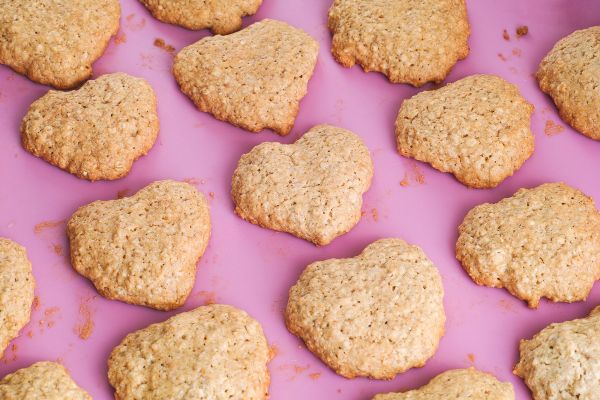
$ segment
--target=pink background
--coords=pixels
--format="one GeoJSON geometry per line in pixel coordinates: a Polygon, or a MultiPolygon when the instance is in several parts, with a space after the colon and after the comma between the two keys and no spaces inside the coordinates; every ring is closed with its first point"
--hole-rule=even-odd
{"type": "Polygon", "coordinates": [[[284,139],[269,131],[254,136],[195,110],[191,102],[180,93],[170,71],[172,56],[152,43],[159,37],[178,50],[206,35],[206,31],[192,32],[155,21],[136,0],[122,0],[121,44],[111,43],[104,56],[94,66],[95,76],[120,70],[147,79],[157,92],[161,125],[159,139],[150,154],[137,162],[129,176],[119,181],[91,183],[76,178],[24,152],[19,141],[19,124],[30,103],[48,90],[0,66],[0,183],[0,234],[26,246],[33,266],[41,306],[33,312],[31,321],[0,363],[0,376],[39,360],[61,360],[70,370],[75,380],[97,400],[113,399],[106,377],[106,359],[111,350],[128,333],[173,315],[99,298],[91,285],[70,268],[64,224],[34,232],[35,225],[45,221],[65,221],[77,207],[97,199],[111,199],[126,189],[130,194],[156,179],[194,179],[199,189],[209,196],[214,227],[209,247],[198,266],[197,283],[182,312],[213,300],[241,307],[262,323],[270,343],[279,350],[271,365],[271,399],[335,399],[366,400],[376,393],[418,387],[443,370],[473,365],[514,383],[518,400],[531,398],[524,384],[510,372],[517,359],[518,340],[531,336],[549,323],[581,317],[600,302],[600,289],[597,285],[586,303],[566,305],[542,302],[538,310],[531,310],[503,290],[478,287],[469,279],[453,256],[458,225],[469,208],[484,201],[497,201],[519,189],[551,181],[565,181],[599,200],[600,144],[572,131],[560,120],[550,100],[539,91],[532,76],[541,58],[558,39],[575,30],[597,24],[600,4],[591,0],[468,1],[472,31],[470,56],[456,66],[447,81],[453,81],[474,73],[495,73],[518,85],[526,99],[536,106],[532,121],[536,152],[516,175],[493,190],[469,190],[447,175],[401,157],[395,151],[393,125],[401,101],[419,91],[406,85],[392,85],[379,73],[364,74],[360,68],[344,69],[331,58],[326,18],[329,0],[266,0],[257,15],[244,21],[244,25],[268,17],[283,20],[310,33],[321,42],[319,61],[292,133],[284,139]],[[281,316],[288,290],[308,263],[326,258],[354,256],[373,240],[394,235],[421,246],[440,269],[446,291],[447,331],[434,358],[424,367],[403,374],[388,382],[363,379],[347,380],[335,375],[286,330],[281,316]],[[230,178],[240,155],[262,141],[292,142],[317,123],[331,123],[357,132],[371,149],[376,171],[371,190],[365,195],[364,218],[352,231],[322,249],[287,234],[262,229],[236,218],[229,195],[230,178]],[[89,316],[94,325],[90,338],[82,341],[76,330],[89,316]],[[543,128],[548,120],[566,127],[562,134],[546,136],[543,128]],[[514,38],[515,27],[528,24],[530,33],[521,39],[514,38]],[[511,34],[510,42],[502,38],[503,28],[511,34]],[[407,176],[408,187],[399,184],[407,176]]]}

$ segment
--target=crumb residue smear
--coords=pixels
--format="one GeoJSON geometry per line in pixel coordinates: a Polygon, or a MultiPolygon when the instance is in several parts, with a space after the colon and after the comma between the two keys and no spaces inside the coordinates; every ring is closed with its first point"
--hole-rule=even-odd
{"type": "Polygon", "coordinates": [[[6,364],[16,361],[17,359],[18,346],[17,345],[13,343],[10,347],[5,353],[3,357],[3,362],[6,364]]]}
{"type": "Polygon", "coordinates": [[[371,210],[371,214],[374,221],[377,222],[379,221],[379,214],[377,209],[376,208],[372,208],[371,210]]]}
{"type": "Polygon", "coordinates": [[[54,221],[48,220],[50,221],[43,221],[39,223],[34,226],[34,233],[38,234],[44,231],[44,230],[56,228],[64,224],[66,222],[63,220],[58,221],[54,221]]]}
{"type": "Polygon", "coordinates": [[[467,356],[470,363],[474,363],[476,358],[475,359],[475,355],[472,353],[468,353],[468,355],[467,356]]]}
{"type": "Polygon", "coordinates": [[[400,186],[405,187],[409,186],[410,182],[409,181],[408,173],[406,172],[405,171],[403,179],[400,182],[400,186]]]}
{"type": "Polygon", "coordinates": [[[121,30],[119,30],[117,34],[116,34],[114,38],[114,42],[116,45],[120,45],[121,44],[126,43],[126,34],[121,30]]]}
{"type": "Polygon", "coordinates": [[[95,300],[96,296],[92,296],[90,297],[81,299],[79,310],[79,321],[75,327],[75,332],[81,340],[86,340],[90,337],[92,333],[94,328],[94,324],[93,317],[94,311],[91,307],[91,303],[95,300]]]}
{"type": "Polygon", "coordinates": [[[129,29],[133,31],[140,30],[144,28],[146,22],[144,18],[140,18],[140,19],[136,21],[135,14],[131,14],[126,17],[126,25],[129,29]]]}
{"type": "Polygon", "coordinates": [[[170,54],[174,53],[176,49],[172,45],[168,44],[161,38],[156,38],[154,41],[154,46],[155,46],[165,51],[170,54]]]}
{"type": "Polygon", "coordinates": [[[269,348],[269,359],[272,360],[277,356],[279,355],[280,351],[278,346],[274,344],[272,344],[269,348]]]}
{"type": "Polygon", "coordinates": [[[551,120],[547,120],[545,126],[544,131],[545,135],[550,137],[553,136],[557,135],[563,132],[564,131],[564,127],[562,125],[558,124],[551,120]]]}
{"type": "Polygon", "coordinates": [[[208,291],[199,291],[193,296],[199,299],[203,304],[204,305],[216,304],[217,302],[217,297],[215,293],[216,292],[208,291]]]}
{"type": "Polygon", "coordinates": [[[190,178],[188,178],[181,180],[184,182],[194,186],[202,185],[206,183],[207,182],[203,179],[192,178],[194,177],[190,178]]]}
{"type": "Polygon", "coordinates": [[[529,30],[528,31],[528,26],[522,25],[524,26],[520,26],[516,29],[516,33],[518,38],[524,36],[528,34],[529,30]]]}
{"type": "Polygon", "coordinates": [[[63,250],[62,245],[58,244],[53,244],[53,249],[56,255],[61,256],[63,255],[63,250]]]}
{"type": "Polygon", "coordinates": [[[128,196],[129,190],[130,189],[123,189],[118,191],[116,197],[117,199],[121,199],[128,196]]]}
{"type": "Polygon", "coordinates": [[[502,53],[498,53],[498,58],[499,56],[500,60],[505,61],[503,62],[507,61],[506,55],[505,57],[502,53]]]}
{"type": "Polygon", "coordinates": [[[313,380],[317,380],[321,377],[321,373],[319,372],[314,372],[316,373],[311,373],[309,374],[309,378],[313,380]]]}
{"type": "Polygon", "coordinates": [[[515,48],[512,50],[512,54],[517,57],[521,57],[522,53],[522,50],[518,48],[515,48]]]}
{"type": "Polygon", "coordinates": [[[425,182],[425,177],[421,170],[419,166],[416,162],[411,162],[411,169],[413,176],[414,181],[419,184],[424,184],[425,182]]]}

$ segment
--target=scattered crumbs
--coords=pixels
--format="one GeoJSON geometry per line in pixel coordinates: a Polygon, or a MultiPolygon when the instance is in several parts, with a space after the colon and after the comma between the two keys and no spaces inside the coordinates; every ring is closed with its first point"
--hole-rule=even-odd
{"type": "Polygon", "coordinates": [[[91,296],[87,298],[83,298],[80,300],[79,315],[80,322],[77,323],[75,327],[75,332],[81,340],[87,340],[91,335],[93,331],[94,327],[93,315],[94,311],[89,304],[94,300],[95,300],[96,296],[91,296]]]}
{"type": "Polygon", "coordinates": [[[546,106],[542,109],[542,114],[545,114],[552,111],[552,109],[550,107],[546,106]]]}
{"type": "Polygon", "coordinates": [[[499,301],[499,303],[502,308],[507,311],[514,311],[513,306],[513,304],[509,301],[505,299],[503,299],[499,301]]]}
{"type": "Polygon", "coordinates": [[[31,339],[33,338],[34,334],[32,330],[29,330],[27,333],[27,337],[31,339]]]}
{"type": "Polygon", "coordinates": [[[299,374],[305,371],[309,368],[309,365],[304,366],[295,364],[297,365],[295,365],[293,366],[295,374],[299,374]]]}
{"type": "Polygon", "coordinates": [[[210,193],[209,191],[209,197],[213,199],[215,198],[215,193],[211,191],[210,193]]]}
{"type": "Polygon", "coordinates": [[[39,296],[34,296],[33,302],[32,305],[34,311],[35,311],[39,310],[40,306],[40,301],[39,296]]]}
{"type": "Polygon", "coordinates": [[[130,29],[134,31],[143,29],[146,23],[146,21],[144,18],[140,18],[140,19],[136,21],[135,14],[129,14],[126,18],[126,26],[130,29]]]}
{"type": "Polygon", "coordinates": [[[405,187],[409,186],[409,177],[407,172],[405,172],[404,175],[403,179],[400,182],[400,186],[405,187]]]}
{"type": "Polygon", "coordinates": [[[63,250],[62,245],[58,244],[53,244],[53,250],[56,255],[61,256],[63,255],[63,250]]]}
{"type": "Polygon", "coordinates": [[[505,28],[503,31],[502,37],[503,35],[503,39],[508,41],[510,40],[510,36],[507,30],[505,28]]]}
{"type": "Polygon", "coordinates": [[[379,221],[379,214],[377,209],[376,208],[372,208],[371,210],[371,214],[374,221],[377,222],[379,221]]]}
{"type": "Polygon", "coordinates": [[[502,53],[498,53],[498,58],[499,56],[500,60],[505,61],[503,62],[507,61],[506,55],[505,57],[502,53]]]}
{"type": "Polygon", "coordinates": [[[564,127],[562,125],[558,124],[551,120],[547,120],[545,126],[544,131],[545,135],[551,137],[559,134],[563,132],[564,131],[564,127]]]}
{"type": "Polygon", "coordinates": [[[365,216],[366,215],[366,211],[362,210],[361,211],[361,218],[365,216]]]}
{"type": "Polygon", "coordinates": [[[472,353],[468,353],[467,357],[470,363],[474,363],[476,358],[474,354],[472,353]]]}
{"type": "Polygon", "coordinates": [[[416,183],[420,184],[424,184],[425,182],[425,177],[419,166],[416,162],[412,161],[411,164],[411,170],[413,174],[413,177],[416,183]]]}
{"type": "Polygon", "coordinates": [[[196,298],[200,300],[203,304],[204,305],[216,304],[217,302],[217,298],[215,293],[211,291],[199,291],[193,296],[196,298]]]}
{"type": "Polygon", "coordinates": [[[193,178],[186,178],[182,180],[182,181],[191,185],[196,186],[200,184],[204,184],[205,182],[204,180],[200,180],[192,177],[193,178]]]}
{"type": "Polygon", "coordinates": [[[168,44],[161,38],[156,38],[154,41],[154,46],[155,46],[165,51],[170,54],[174,53],[176,49],[172,45],[168,44]]]}
{"type": "Polygon", "coordinates": [[[121,199],[125,197],[127,197],[128,193],[129,193],[129,189],[122,189],[117,192],[116,197],[117,199],[121,199]]]}
{"type": "Polygon", "coordinates": [[[47,317],[51,317],[55,315],[60,309],[58,307],[54,306],[55,307],[51,307],[47,308],[44,312],[44,315],[47,317]]]}
{"type": "Polygon", "coordinates": [[[114,39],[114,43],[117,45],[123,44],[126,43],[127,37],[126,39],[126,34],[121,30],[120,29],[116,35],[115,35],[114,39]]]}
{"type": "Polygon", "coordinates": [[[318,380],[321,376],[321,373],[319,372],[313,372],[315,373],[311,373],[308,375],[310,379],[314,380],[318,380]]]}
{"type": "Polygon", "coordinates": [[[515,48],[512,50],[512,54],[517,57],[521,57],[522,53],[522,50],[518,48],[515,48]]]}
{"type": "Polygon", "coordinates": [[[272,360],[281,353],[279,348],[276,344],[272,344],[269,348],[269,359],[272,360]]]}
{"type": "Polygon", "coordinates": [[[7,364],[10,362],[16,361],[17,357],[18,347],[17,345],[13,343],[10,347],[10,353],[9,355],[9,351],[5,352],[3,359],[3,363],[7,364]]]}
{"type": "Polygon", "coordinates": [[[34,233],[38,234],[47,229],[52,229],[61,226],[65,222],[64,220],[56,221],[52,221],[48,220],[50,221],[44,221],[39,223],[34,226],[34,233]]]}
{"type": "Polygon", "coordinates": [[[519,38],[528,34],[529,30],[528,31],[528,26],[524,25],[522,26],[517,27],[516,32],[517,37],[519,38]]]}

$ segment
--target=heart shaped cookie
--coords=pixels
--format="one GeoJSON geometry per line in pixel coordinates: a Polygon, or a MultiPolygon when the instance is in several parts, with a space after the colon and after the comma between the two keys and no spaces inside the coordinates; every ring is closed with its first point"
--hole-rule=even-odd
{"type": "Polygon", "coordinates": [[[286,324],[290,332],[304,340],[308,348],[339,374],[348,378],[366,376],[377,379],[391,379],[397,374],[414,367],[421,367],[433,355],[444,332],[445,315],[443,301],[444,290],[438,270],[420,248],[409,244],[400,239],[391,238],[379,240],[367,246],[361,254],[353,258],[320,261],[310,264],[304,271],[295,285],[290,289],[287,307],[285,312],[286,324]]]}
{"type": "Polygon", "coordinates": [[[153,183],[130,197],[116,200],[94,202],[78,209],[69,220],[67,228],[71,251],[71,262],[76,271],[90,280],[101,294],[108,298],[164,310],[174,309],[182,305],[188,296],[194,284],[197,262],[206,249],[210,233],[210,217],[206,199],[194,187],[186,183],[166,180],[153,183]]]}
{"type": "Polygon", "coordinates": [[[48,84],[61,89],[73,88],[92,76],[92,65],[103,53],[111,37],[119,30],[120,6],[119,0],[20,0],[18,1],[3,1],[0,7],[0,64],[5,64],[17,72],[39,83],[48,84]]]}
{"type": "Polygon", "coordinates": [[[369,188],[373,172],[372,161],[368,150],[360,138],[350,131],[327,125],[320,125],[314,127],[293,144],[262,143],[240,158],[232,179],[232,194],[237,214],[252,223],[278,231],[286,232],[320,245],[326,245],[335,238],[349,231],[360,220],[363,195],[369,188]]]}
{"type": "Polygon", "coordinates": [[[23,147],[32,154],[81,178],[93,181],[118,179],[128,174],[134,161],[148,152],[155,142],[159,129],[159,123],[156,107],[156,99],[153,89],[145,80],[122,73],[114,73],[86,82],[80,89],[70,92],[50,91],[32,104],[21,125],[21,134],[23,147]]]}
{"type": "Polygon", "coordinates": [[[269,128],[282,135],[288,134],[292,128],[299,109],[299,103],[307,91],[307,85],[316,64],[319,46],[315,40],[303,31],[280,21],[264,20],[231,35],[207,37],[181,50],[175,58],[173,68],[174,75],[183,92],[192,100],[201,111],[208,112],[218,119],[253,132],[269,128]]]}

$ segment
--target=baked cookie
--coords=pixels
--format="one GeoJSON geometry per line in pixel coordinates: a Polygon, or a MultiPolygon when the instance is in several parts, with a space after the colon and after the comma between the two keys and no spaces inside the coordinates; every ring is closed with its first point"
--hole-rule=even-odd
{"type": "Polygon", "coordinates": [[[93,181],[118,179],[128,174],[134,161],[148,152],[155,142],[160,127],[156,107],[156,99],[153,89],[145,80],[122,73],[114,73],[86,82],[80,89],[70,92],[50,91],[32,104],[21,124],[21,134],[23,147],[34,155],[81,178],[93,181]]]}
{"type": "Polygon", "coordinates": [[[482,204],[470,210],[459,228],[459,235],[456,247],[456,255],[466,271],[477,284],[493,287],[504,287],[513,295],[528,302],[530,308],[537,308],[540,298],[545,297],[556,302],[573,302],[586,299],[594,282],[600,278],[600,217],[593,200],[577,190],[562,183],[549,183],[530,189],[521,189],[514,195],[494,204],[482,204]]]}
{"type": "Polygon", "coordinates": [[[530,118],[534,108],[521,95],[517,87],[496,76],[490,75],[473,75],[436,90],[422,92],[403,102],[396,120],[396,134],[398,150],[403,156],[426,162],[442,172],[451,172],[461,183],[474,188],[493,188],[520,168],[533,152],[534,146],[534,138],[530,128],[530,118]]]}
{"type": "Polygon", "coordinates": [[[332,35],[332,53],[335,59],[345,67],[351,67],[358,63],[366,72],[377,71],[386,75],[392,83],[408,83],[418,87],[430,81],[439,82],[443,81],[457,61],[466,57],[469,53],[468,38],[470,33],[465,0],[406,0],[384,1],[360,0],[335,0],[329,11],[328,25],[332,35]]]}
{"type": "Polygon", "coordinates": [[[325,245],[354,227],[361,218],[362,196],[369,188],[373,172],[373,166],[369,151],[357,135],[347,130],[328,125],[319,125],[314,127],[294,143],[289,145],[272,142],[266,142],[258,145],[240,158],[232,179],[232,197],[235,204],[235,212],[243,219],[266,228],[289,233],[319,245],[325,245]]]}
{"type": "Polygon", "coordinates": [[[443,301],[444,292],[441,279],[437,269],[419,247],[394,238],[378,240],[366,247],[361,254],[353,258],[319,261],[309,265],[289,292],[289,298],[285,314],[286,324],[290,332],[302,339],[309,350],[315,354],[337,373],[347,378],[366,376],[377,379],[391,379],[397,374],[414,367],[421,367],[433,355],[444,332],[445,315],[443,301]]]}
{"type": "Polygon", "coordinates": [[[473,368],[461,369],[449,370],[436,376],[426,385],[418,389],[400,393],[389,393],[376,395],[372,400],[445,400],[449,399],[456,400],[514,400],[515,398],[513,386],[507,382],[500,382],[493,375],[479,371],[473,368]]]}
{"type": "Polygon", "coordinates": [[[73,88],[92,76],[92,65],[103,53],[111,37],[117,33],[119,27],[120,7],[119,0],[0,0],[0,64],[4,64],[21,74],[38,83],[51,85],[61,89],[73,88]]]}
{"type": "Polygon", "coordinates": [[[208,205],[203,195],[187,183],[166,180],[152,183],[132,196],[118,200],[96,201],[78,209],[68,221],[67,232],[70,243],[72,265],[77,272],[91,280],[98,291],[105,297],[161,310],[170,310],[183,305],[195,282],[196,265],[206,248],[210,233],[210,219],[208,205]]]}
{"type": "Polygon", "coordinates": [[[532,392],[534,400],[596,400],[600,391],[599,364],[600,358],[600,307],[596,307],[587,318],[578,319],[561,323],[554,323],[543,329],[530,340],[522,340],[520,344],[520,359],[513,372],[523,379],[532,392]]]}
{"type": "Polygon", "coordinates": [[[232,399],[267,400],[270,378],[267,364],[270,359],[269,347],[260,324],[243,311],[227,305],[207,305],[175,316],[162,323],[158,323],[128,335],[112,352],[108,361],[108,376],[110,384],[115,388],[115,399],[122,400],[153,399],[186,400],[228,400],[232,399]]]}
{"type": "Polygon", "coordinates": [[[551,51],[545,56],[540,65],[536,75],[540,88],[552,98],[558,109],[562,119],[581,133],[595,140],[600,140],[600,92],[598,88],[600,84],[600,68],[597,57],[600,52],[600,25],[586,29],[577,31],[558,41],[551,51]]]}
{"type": "Polygon", "coordinates": [[[216,34],[225,35],[236,31],[240,29],[242,25],[242,17],[255,14],[263,1],[261,0],[140,0],[143,5],[151,12],[154,17],[163,22],[174,24],[193,30],[197,30],[209,28],[216,34]]]}
{"type": "Polygon", "coordinates": [[[27,255],[25,248],[14,242],[8,239],[0,238],[0,358],[11,340],[18,336],[19,331],[29,322],[31,313],[31,307],[33,302],[35,281],[32,272],[32,267],[27,255]]]}
{"type": "Polygon", "coordinates": [[[26,368],[22,368],[0,380],[0,398],[3,400],[93,400],[90,395],[73,381],[65,367],[57,363],[45,361],[36,363],[26,368]]]}
{"type": "Polygon", "coordinates": [[[210,113],[216,118],[253,132],[257,132],[268,128],[282,135],[288,134],[292,128],[299,109],[299,103],[307,91],[307,85],[316,64],[319,46],[313,38],[301,30],[279,21],[266,19],[231,35],[207,37],[181,50],[175,57],[173,68],[174,75],[183,93],[189,97],[201,111],[210,113]]]}

